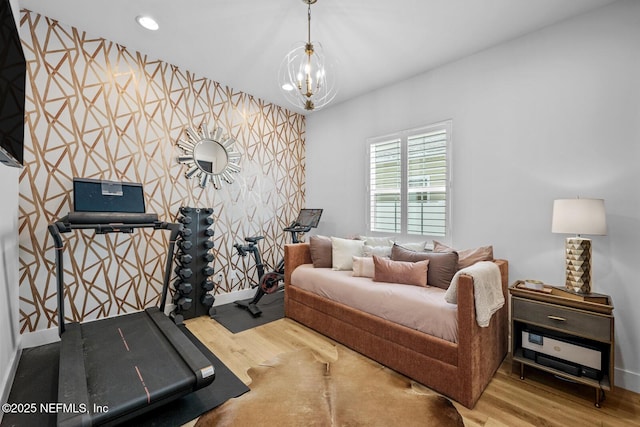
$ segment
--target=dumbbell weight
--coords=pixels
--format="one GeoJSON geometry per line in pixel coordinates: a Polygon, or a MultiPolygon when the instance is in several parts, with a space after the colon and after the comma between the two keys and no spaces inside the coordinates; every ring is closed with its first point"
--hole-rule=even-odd
{"type": "Polygon", "coordinates": [[[207,292],[211,291],[214,287],[214,283],[212,281],[208,280],[207,280],[202,283],[201,287],[207,292]]]}
{"type": "Polygon", "coordinates": [[[191,255],[187,254],[183,254],[179,256],[179,262],[184,265],[187,264],[191,263],[193,258],[192,257],[191,255]]]}
{"type": "Polygon", "coordinates": [[[212,253],[208,252],[204,254],[203,255],[202,257],[204,261],[209,262],[213,261],[214,257],[212,253]]]}
{"type": "Polygon", "coordinates": [[[186,268],[176,267],[175,272],[178,275],[183,279],[187,279],[193,275],[193,271],[189,268],[186,268]]]}
{"type": "Polygon", "coordinates": [[[180,248],[181,249],[185,251],[186,251],[192,248],[193,244],[190,240],[179,240],[178,244],[180,248]]]}
{"type": "Polygon", "coordinates": [[[182,296],[178,294],[177,293],[175,297],[174,295],[174,302],[178,309],[182,311],[186,311],[190,309],[192,304],[192,299],[187,297],[182,296]]]}
{"type": "Polygon", "coordinates": [[[213,236],[215,232],[214,231],[212,228],[206,228],[208,229],[204,230],[204,234],[209,237],[213,236]]]}
{"type": "Polygon", "coordinates": [[[207,266],[202,269],[202,273],[206,276],[210,276],[214,274],[214,270],[211,266],[207,266]]]}
{"type": "Polygon", "coordinates": [[[214,296],[208,293],[205,294],[201,296],[201,303],[206,306],[210,308],[213,304],[215,300],[214,296]]]}
{"type": "Polygon", "coordinates": [[[190,282],[185,282],[179,279],[174,282],[174,289],[178,292],[183,295],[187,295],[191,293],[193,289],[193,287],[190,282]]]}
{"type": "Polygon", "coordinates": [[[175,325],[179,326],[183,324],[184,319],[184,315],[177,313],[175,310],[170,313],[170,316],[173,320],[175,325]]]}
{"type": "Polygon", "coordinates": [[[205,240],[203,243],[203,245],[205,249],[209,249],[213,248],[214,244],[214,242],[210,240],[205,240]]]}

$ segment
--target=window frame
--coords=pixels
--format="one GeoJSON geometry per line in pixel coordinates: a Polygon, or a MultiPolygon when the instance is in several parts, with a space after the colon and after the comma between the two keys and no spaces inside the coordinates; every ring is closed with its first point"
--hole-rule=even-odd
{"type": "Polygon", "coordinates": [[[386,135],[367,138],[366,143],[366,225],[367,233],[382,235],[428,239],[435,239],[447,242],[451,240],[452,230],[452,178],[452,120],[446,120],[428,125],[392,133],[386,135]],[[444,130],[446,134],[446,157],[445,162],[446,166],[445,181],[445,236],[429,234],[417,234],[408,232],[408,197],[409,193],[408,170],[409,163],[408,148],[408,140],[413,137],[444,130]],[[401,215],[399,232],[377,231],[372,231],[371,208],[372,193],[371,186],[371,161],[372,145],[392,141],[400,140],[400,166],[401,170],[400,177],[400,203],[401,215]]]}

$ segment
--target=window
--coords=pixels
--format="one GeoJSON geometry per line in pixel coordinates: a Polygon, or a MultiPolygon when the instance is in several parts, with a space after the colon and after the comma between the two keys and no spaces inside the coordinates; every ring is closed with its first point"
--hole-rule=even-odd
{"type": "Polygon", "coordinates": [[[369,139],[369,230],[375,232],[442,237],[448,235],[449,165],[448,147],[451,133],[451,121],[422,128],[406,131],[384,137],[369,139]]]}

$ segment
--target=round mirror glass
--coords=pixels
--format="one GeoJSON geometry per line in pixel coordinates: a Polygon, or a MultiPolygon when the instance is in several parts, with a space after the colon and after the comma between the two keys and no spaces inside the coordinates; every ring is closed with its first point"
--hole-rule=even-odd
{"type": "Polygon", "coordinates": [[[222,145],[215,141],[210,139],[202,139],[194,148],[193,153],[193,157],[199,167],[208,174],[220,174],[225,170],[228,164],[228,154],[222,145]]]}

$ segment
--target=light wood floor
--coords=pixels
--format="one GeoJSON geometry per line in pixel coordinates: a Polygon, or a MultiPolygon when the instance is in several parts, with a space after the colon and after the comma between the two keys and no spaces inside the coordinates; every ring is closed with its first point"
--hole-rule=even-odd
{"type": "MultiPolygon", "coordinates": [[[[640,426],[640,395],[621,389],[608,392],[600,410],[593,405],[594,389],[564,382],[550,375],[531,369],[525,369],[525,380],[519,379],[519,365],[515,370],[508,355],[500,368],[474,408],[470,410],[454,402],[467,427],[482,426],[556,426],[560,427],[575,426],[640,426]]],[[[248,384],[250,380],[246,373],[249,368],[283,353],[306,347],[326,357],[335,358],[337,343],[289,319],[283,319],[237,334],[233,334],[216,322],[206,317],[185,321],[188,328],[206,345],[243,381],[248,384]]]]}

